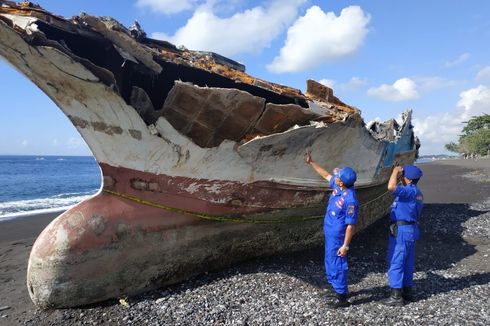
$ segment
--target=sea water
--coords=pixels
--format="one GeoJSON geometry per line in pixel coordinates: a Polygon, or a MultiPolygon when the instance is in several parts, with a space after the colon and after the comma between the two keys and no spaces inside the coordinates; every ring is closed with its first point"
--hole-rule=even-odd
{"type": "Polygon", "coordinates": [[[0,221],[11,219],[21,216],[56,211],[63,211],[98,192],[101,182],[100,170],[94,158],[90,156],[0,156],[0,221]]]}

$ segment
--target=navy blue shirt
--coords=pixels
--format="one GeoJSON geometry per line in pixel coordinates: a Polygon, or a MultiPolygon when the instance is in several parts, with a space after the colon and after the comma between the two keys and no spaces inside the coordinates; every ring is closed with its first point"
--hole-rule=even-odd
{"type": "Polygon", "coordinates": [[[416,185],[411,184],[404,186],[398,185],[393,193],[396,197],[391,207],[392,207],[390,218],[391,221],[399,221],[416,222],[420,216],[423,205],[423,195],[416,185]]]}
{"type": "Polygon", "coordinates": [[[335,177],[331,176],[330,185],[333,190],[329,198],[328,204],[324,219],[324,233],[333,236],[344,237],[346,228],[348,224],[356,224],[358,213],[358,201],[353,187],[342,190],[339,186],[335,184],[335,177]]]}

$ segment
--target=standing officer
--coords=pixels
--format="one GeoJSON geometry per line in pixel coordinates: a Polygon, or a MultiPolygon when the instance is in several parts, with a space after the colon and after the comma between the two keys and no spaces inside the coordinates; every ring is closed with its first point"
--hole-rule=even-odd
{"type": "Polygon", "coordinates": [[[384,300],[384,304],[391,306],[400,306],[404,304],[404,300],[413,301],[412,291],[414,266],[415,242],[420,237],[420,232],[416,224],[420,216],[423,205],[423,195],[416,185],[423,173],[419,168],[413,165],[406,165],[403,169],[399,166],[394,168],[388,183],[388,190],[392,192],[396,197],[392,206],[390,217],[390,230],[387,261],[388,261],[388,279],[391,290],[391,296],[384,300]],[[397,185],[398,174],[402,172],[402,181],[403,185],[397,185]]]}
{"type": "Polygon", "coordinates": [[[347,273],[348,269],[347,256],[357,217],[358,207],[358,203],[354,188],[353,186],[357,177],[355,171],[349,167],[345,167],[333,176],[315,162],[313,160],[310,152],[306,152],[306,162],[321,176],[328,181],[333,190],[330,196],[324,219],[325,251],[325,266],[327,279],[335,291],[336,295],[335,299],[327,305],[333,308],[345,307],[351,304],[347,300],[348,289],[347,284],[347,273]]]}

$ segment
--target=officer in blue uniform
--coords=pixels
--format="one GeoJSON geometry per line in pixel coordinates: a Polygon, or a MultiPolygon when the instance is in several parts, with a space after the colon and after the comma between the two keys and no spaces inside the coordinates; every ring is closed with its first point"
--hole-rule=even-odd
{"type": "Polygon", "coordinates": [[[348,293],[347,278],[348,267],[347,260],[347,254],[349,249],[349,245],[353,235],[358,213],[358,202],[355,191],[353,187],[357,177],[355,172],[352,168],[348,167],[343,168],[333,175],[318,165],[311,157],[311,153],[306,153],[306,162],[321,176],[328,181],[333,190],[329,198],[328,204],[324,219],[325,251],[325,266],[327,279],[335,291],[336,295],[334,301],[327,303],[332,308],[346,307],[350,304],[347,298],[348,293]]]}
{"type": "Polygon", "coordinates": [[[390,217],[390,230],[387,259],[388,263],[388,279],[391,290],[391,296],[384,300],[384,304],[391,306],[402,306],[405,301],[413,301],[412,291],[415,249],[415,242],[419,239],[420,233],[417,224],[423,205],[423,196],[421,192],[417,187],[417,183],[423,174],[419,168],[413,165],[407,165],[403,168],[398,166],[394,168],[388,184],[388,190],[392,192],[396,197],[392,205],[390,217]],[[397,185],[398,181],[398,176],[401,172],[403,185],[397,185]]]}

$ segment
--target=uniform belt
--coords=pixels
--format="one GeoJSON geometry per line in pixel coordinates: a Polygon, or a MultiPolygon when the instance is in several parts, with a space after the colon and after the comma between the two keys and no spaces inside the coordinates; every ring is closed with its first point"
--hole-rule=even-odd
{"type": "Polygon", "coordinates": [[[402,220],[398,220],[397,222],[396,220],[396,224],[397,226],[408,225],[413,225],[417,223],[415,222],[410,222],[402,220]]]}

